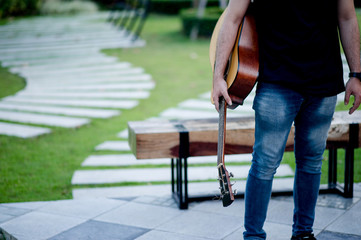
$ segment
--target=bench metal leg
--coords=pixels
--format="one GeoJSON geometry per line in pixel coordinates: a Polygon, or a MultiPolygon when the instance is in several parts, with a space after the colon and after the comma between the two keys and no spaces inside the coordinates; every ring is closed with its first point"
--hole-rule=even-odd
{"type": "Polygon", "coordinates": [[[328,187],[329,189],[333,189],[336,188],[337,182],[337,148],[330,148],[329,151],[329,157],[328,182],[328,187]]]}
{"type": "Polygon", "coordinates": [[[354,171],[354,149],[351,147],[346,148],[345,159],[344,186],[344,197],[348,198],[352,198],[353,196],[353,191],[354,171]]]}
{"type": "Polygon", "coordinates": [[[172,182],[172,194],[174,199],[177,203],[179,208],[182,209],[188,209],[188,205],[189,201],[188,196],[188,185],[187,164],[187,158],[177,158],[176,160],[176,164],[174,164],[174,159],[171,160],[172,182]],[[174,170],[176,174],[174,175],[174,170]]]}

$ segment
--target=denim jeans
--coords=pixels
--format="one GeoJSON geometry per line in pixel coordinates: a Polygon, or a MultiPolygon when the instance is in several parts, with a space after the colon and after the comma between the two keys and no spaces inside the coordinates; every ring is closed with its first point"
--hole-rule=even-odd
{"type": "Polygon", "coordinates": [[[265,83],[259,83],[253,105],[255,112],[255,140],[252,163],[247,180],[245,195],[245,226],[244,239],[266,239],[266,234],[263,227],[271,194],[273,177],[282,159],[286,142],[293,123],[295,127],[294,152],[295,152],[296,166],[294,186],[294,214],[292,234],[296,235],[307,232],[312,232],[315,213],[315,207],[319,190],[322,160],[328,132],[336,104],[336,96],[328,97],[305,96],[293,90],[277,85],[265,83]]]}

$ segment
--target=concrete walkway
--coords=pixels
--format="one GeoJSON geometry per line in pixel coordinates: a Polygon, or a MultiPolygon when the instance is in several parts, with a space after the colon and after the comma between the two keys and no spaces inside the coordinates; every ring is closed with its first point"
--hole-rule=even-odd
{"type": "MultiPolygon", "coordinates": [[[[223,208],[219,200],[191,203],[189,210],[179,210],[171,197],[168,184],[164,189],[168,191],[162,196],[145,195],[133,198],[101,198],[39,202],[0,204],[0,227],[6,239],[31,240],[47,239],[52,240],[69,239],[83,240],[87,239],[124,240],[130,239],[147,240],[193,240],[222,239],[229,240],[242,239],[244,207],[244,199],[237,199],[229,208],[223,208]]],[[[361,184],[356,184],[355,189],[355,196],[351,199],[346,199],[337,195],[329,194],[319,196],[316,211],[316,220],[314,226],[314,231],[318,240],[338,240],[345,239],[352,240],[361,239],[360,221],[361,217],[361,184]]],[[[290,239],[291,233],[293,201],[291,197],[273,197],[270,203],[267,219],[264,227],[268,234],[268,240],[283,240],[290,239]]]]}

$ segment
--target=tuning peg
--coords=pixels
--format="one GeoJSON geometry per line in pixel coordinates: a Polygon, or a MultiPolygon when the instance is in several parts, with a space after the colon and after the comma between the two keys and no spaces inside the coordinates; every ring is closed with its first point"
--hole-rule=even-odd
{"type": "Polygon", "coordinates": [[[232,172],[230,172],[229,175],[230,177],[234,177],[234,176],[232,172]]]}
{"type": "Polygon", "coordinates": [[[232,186],[237,182],[233,182],[233,184],[231,181],[230,185],[232,186]]]}

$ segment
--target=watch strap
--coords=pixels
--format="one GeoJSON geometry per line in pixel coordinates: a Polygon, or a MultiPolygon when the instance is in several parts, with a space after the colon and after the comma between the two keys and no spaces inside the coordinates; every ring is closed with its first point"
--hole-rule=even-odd
{"type": "Polygon", "coordinates": [[[353,77],[358,78],[361,82],[361,72],[350,72],[349,74],[349,78],[353,77]]]}

